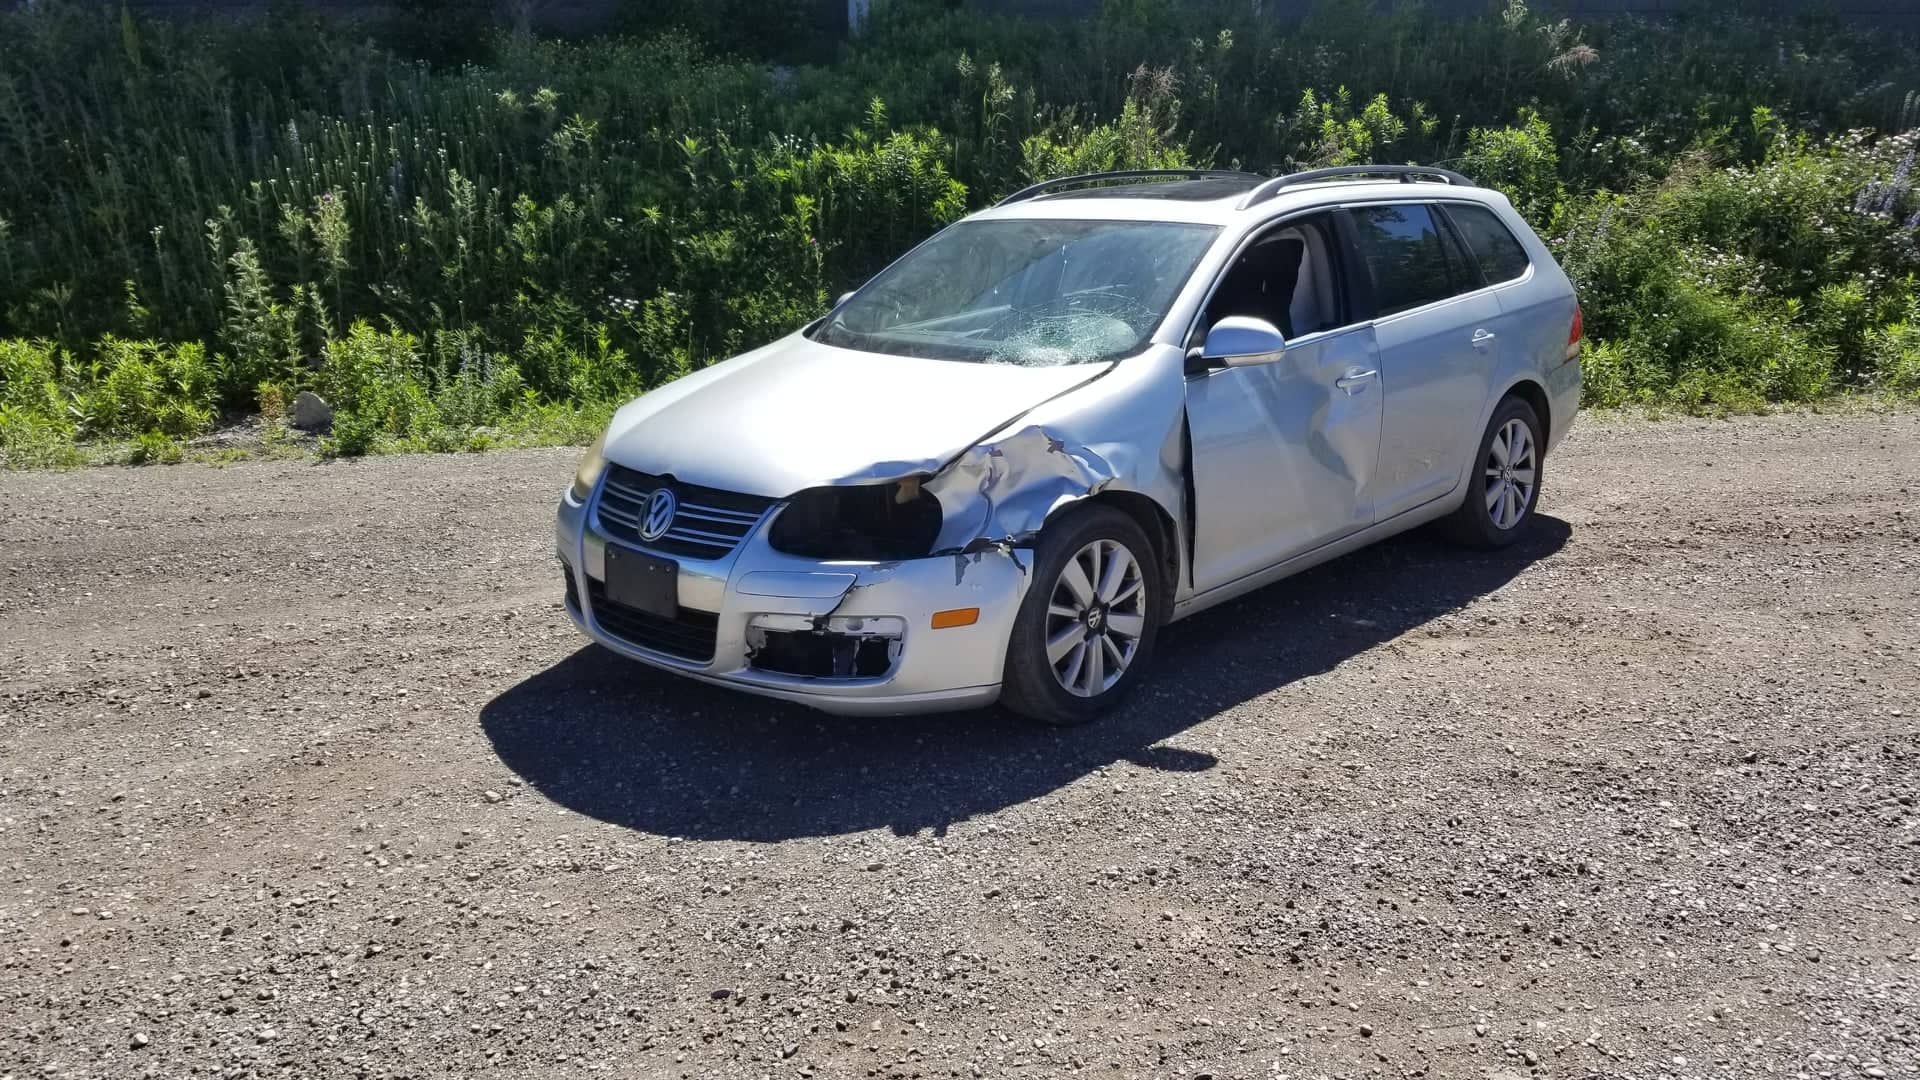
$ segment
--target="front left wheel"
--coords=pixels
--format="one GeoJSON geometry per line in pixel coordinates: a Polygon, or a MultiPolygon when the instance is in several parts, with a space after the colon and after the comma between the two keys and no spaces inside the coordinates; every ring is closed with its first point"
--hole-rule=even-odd
{"type": "Polygon", "coordinates": [[[1034,576],[1010,636],[1003,683],[1003,701],[1011,710],[1044,723],[1067,726],[1089,722],[1118,704],[1138,678],[1147,661],[1169,600],[1152,544],[1135,520],[1111,507],[1095,506],[1072,512],[1047,526],[1034,550],[1034,576]]]}

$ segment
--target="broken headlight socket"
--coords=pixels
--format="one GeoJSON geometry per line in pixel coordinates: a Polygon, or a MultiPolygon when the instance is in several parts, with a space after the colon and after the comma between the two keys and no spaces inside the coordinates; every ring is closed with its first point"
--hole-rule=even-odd
{"type": "Polygon", "coordinates": [[[767,536],[770,546],[784,553],[822,559],[886,560],[925,557],[931,550],[943,522],[939,500],[925,490],[919,475],[890,483],[811,488],[795,494],[774,521],[767,536]]]}

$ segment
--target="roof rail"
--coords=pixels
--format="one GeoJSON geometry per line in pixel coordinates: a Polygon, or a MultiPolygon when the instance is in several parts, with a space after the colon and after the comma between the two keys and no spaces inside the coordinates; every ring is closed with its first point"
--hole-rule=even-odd
{"type": "Polygon", "coordinates": [[[1435,178],[1450,185],[1472,187],[1477,185],[1460,173],[1439,167],[1411,165],[1354,165],[1316,169],[1273,178],[1253,189],[1242,199],[1237,208],[1244,210],[1274,197],[1290,187],[1337,178],[1394,177],[1403,183],[1413,183],[1417,177],[1435,178]]]}
{"type": "Polygon", "coordinates": [[[1159,178],[1207,179],[1212,178],[1264,179],[1258,174],[1231,170],[1192,169],[1147,169],[1104,172],[1060,177],[1041,182],[1012,193],[994,205],[1001,206],[1029,199],[1056,189],[1111,180],[1159,178]]]}

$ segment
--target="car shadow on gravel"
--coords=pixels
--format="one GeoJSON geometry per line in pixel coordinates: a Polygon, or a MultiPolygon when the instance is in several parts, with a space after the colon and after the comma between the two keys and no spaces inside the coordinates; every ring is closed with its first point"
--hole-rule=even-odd
{"type": "Polygon", "coordinates": [[[1104,766],[1123,761],[1151,770],[1202,771],[1217,763],[1208,753],[1161,744],[1207,718],[1304,676],[1318,674],[1501,587],[1529,566],[1561,549],[1572,533],[1565,521],[1542,516],[1521,543],[1497,553],[1470,553],[1416,534],[1376,545],[1175,625],[1162,638],[1153,673],[1124,708],[1084,729],[1044,729],[999,710],[892,719],[841,719],[676,678],[590,645],[506,691],[482,708],[480,723],[504,763],[543,795],[581,814],[649,833],[690,838],[772,841],[888,827],[901,834],[935,830],[1047,794],[1104,766]]]}

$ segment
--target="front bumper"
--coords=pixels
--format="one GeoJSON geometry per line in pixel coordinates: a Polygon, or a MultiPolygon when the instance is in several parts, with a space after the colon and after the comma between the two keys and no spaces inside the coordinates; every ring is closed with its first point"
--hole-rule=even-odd
{"type": "MultiPolygon", "coordinates": [[[[711,560],[678,558],[678,599],[686,613],[711,613],[712,659],[694,658],[638,643],[618,609],[606,606],[603,586],[607,545],[625,544],[596,528],[592,499],[582,504],[563,493],[556,519],[556,550],[571,580],[567,613],[592,638],[606,648],[652,666],[703,681],[847,715],[889,715],[983,707],[998,699],[1007,641],[1028,580],[1030,553],[998,551],[888,562],[824,561],[783,554],[767,545],[766,533],[777,507],[726,556],[711,560]],[[847,675],[803,675],[768,669],[767,637],[816,627],[827,630],[887,634],[891,643],[881,647],[884,664],[866,663],[875,654],[863,651],[861,664],[847,675]],[[932,629],[933,612],[976,607],[980,615],[971,625],[932,629]]],[[[699,614],[700,633],[706,633],[705,614],[699,614]]]]}

